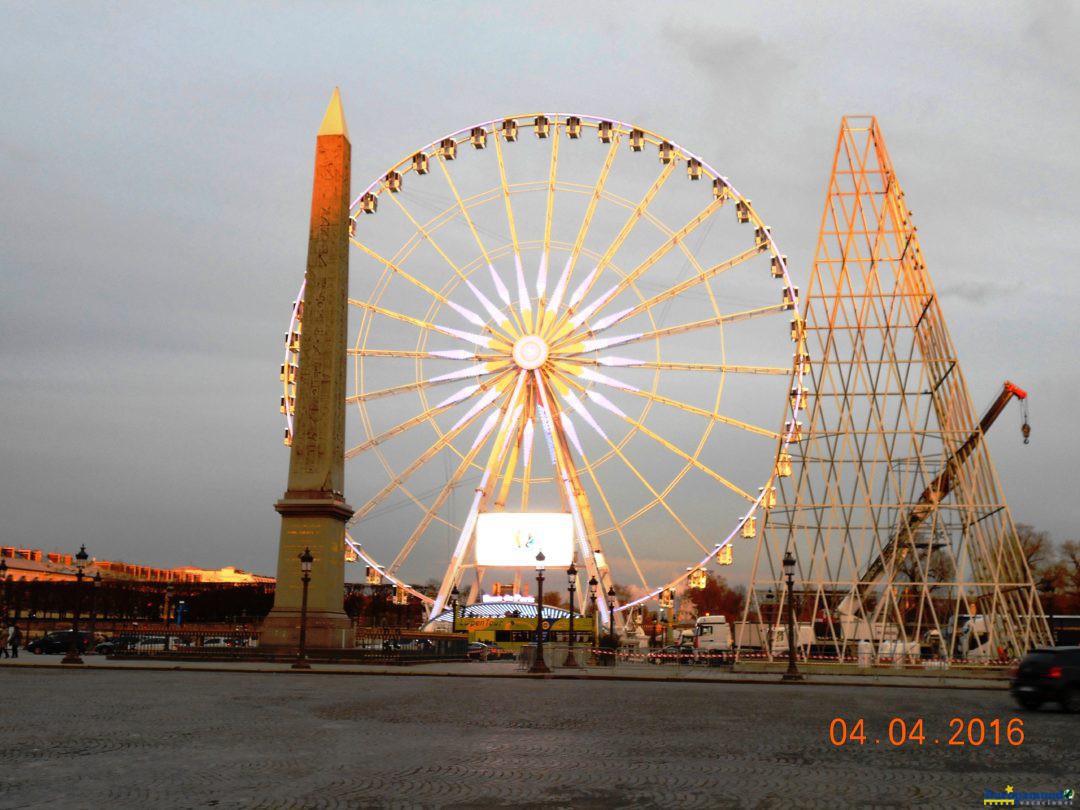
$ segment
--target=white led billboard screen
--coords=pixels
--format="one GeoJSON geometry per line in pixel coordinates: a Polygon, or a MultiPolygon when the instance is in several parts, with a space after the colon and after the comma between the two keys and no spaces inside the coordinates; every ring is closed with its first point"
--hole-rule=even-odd
{"type": "Polygon", "coordinates": [[[545,558],[544,564],[549,567],[566,567],[571,563],[573,555],[573,523],[570,513],[527,513],[493,512],[478,515],[476,530],[476,557],[478,565],[496,567],[535,567],[537,553],[543,551],[545,558]]]}

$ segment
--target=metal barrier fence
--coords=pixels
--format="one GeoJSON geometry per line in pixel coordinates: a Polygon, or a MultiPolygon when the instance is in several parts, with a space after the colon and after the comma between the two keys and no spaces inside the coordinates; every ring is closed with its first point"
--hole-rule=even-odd
{"type": "MultiPolygon", "coordinates": [[[[260,649],[260,632],[242,628],[235,628],[232,632],[193,630],[178,632],[170,626],[168,634],[161,628],[145,628],[138,632],[127,632],[87,645],[86,653],[94,652],[119,658],[154,657],[167,657],[175,659],[218,659],[291,660],[298,651],[287,649],[260,649]]],[[[425,633],[386,628],[375,629],[365,628],[356,633],[356,647],[339,649],[309,648],[306,652],[311,661],[326,661],[404,664],[443,661],[466,660],[468,640],[464,635],[425,633]]]]}

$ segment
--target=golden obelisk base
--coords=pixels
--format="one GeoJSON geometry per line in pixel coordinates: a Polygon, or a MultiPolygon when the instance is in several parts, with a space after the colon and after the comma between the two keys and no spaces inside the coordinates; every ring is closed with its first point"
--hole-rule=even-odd
{"type": "Polygon", "coordinates": [[[355,632],[352,622],[343,610],[344,525],[354,512],[343,500],[320,498],[285,498],[275,503],[275,509],[283,516],[274,607],[262,625],[260,648],[274,652],[298,650],[303,589],[298,558],[308,548],[314,557],[308,593],[306,647],[309,651],[321,648],[350,648],[355,646],[355,632]]]}

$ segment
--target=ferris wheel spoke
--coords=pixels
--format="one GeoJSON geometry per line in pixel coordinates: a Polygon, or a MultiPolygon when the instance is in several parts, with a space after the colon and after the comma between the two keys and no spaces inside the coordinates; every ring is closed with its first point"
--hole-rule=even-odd
{"type": "MultiPolygon", "coordinates": [[[[449,404],[443,404],[425,409],[419,414],[406,420],[371,438],[345,451],[344,459],[351,459],[359,454],[417,426],[424,423],[447,410],[458,403],[454,402],[449,404]]],[[[485,401],[487,396],[498,396],[498,388],[492,388],[480,403],[487,404],[490,400],[485,401]]],[[[473,414],[471,410],[466,416],[470,418],[473,414]]]]}
{"type": "MultiPolygon", "coordinates": [[[[616,284],[614,288],[603,296],[604,301],[595,303],[591,310],[590,315],[630,287],[645,273],[659,262],[675,247],[680,244],[716,211],[725,201],[724,196],[714,199],[694,217],[687,222],[683,227],[669,236],[667,240],[616,284]]],[[[755,255],[765,249],[764,245],[745,252],[751,255],[755,255]]],[[[702,277],[698,276],[689,280],[688,287],[700,282],[702,277]]],[[[577,316],[569,322],[576,329],[575,320],[585,321],[583,317],[577,316]]]]}
{"type": "Polygon", "coordinates": [[[465,554],[473,541],[473,533],[482,503],[489,497],[492,484],[492,473],[500,463],[505,454],[510,437],[515,431],[524,407],[517,401],[525,383],[526,373],[523,369],[517,376],[517,380],[511,393],[504,403],[505,410],[497,412],[502,414],[501,424],[495,439],[486,465],[450,560],[447,571],[439,590],[433,608],[435,612],[441,609],[449,595],[450,588],[456,580],[465,554]]]}
{"type": "Polygon", "coordinates": [[[532,308],[526,281],[524,276],[522,260],[520,254],[515,253],[514,258],[516,282],[517,282],[519,314],[523,320],[526,332],[532,332],[532,308]]]}
{"type": "Polygon", "coordinates": [[[602,168],[591,193],[586,212],[561,275],[553,291],[545,317],[537,326],[545,335],[551,331],[550,327],[558,317],[558,311],[571,280],[574,268],[579,257],[598,204],[601,198],[616,155],[621,136],[617,132],[613,138],[602,168]]]}
{"type": "Polygon", "coordinates": [[[635,396],[646,398],[654,402],[672,407],[723,424],[738,428],[747,432],[776,440],[781,439],[781,434],[777,432],[751,424],[745,421],[722,415],[713,411],[709,411],[651,392],[639,389],[635,390],[625,388],[621,389],[635,396]]]}
{"type": "Polygon", "coordinates": [[[541,327],[544,321],[545,303],[548,262],[551,246],[551,232],[553,219],[560,138],[560,128],[556,125],[553,130],[552,147],[547,188],[544,233],[542,253],[537,277],[536,290],[538,299],[537,314],[537,328],[541,327]]]}
{"type": "MultiPolygon", "coordinates": [[[[354,238],[349,240],[364,253],[380,263],[397,275],[441,304],[448,306],[472,324],[487,329],[486,323],[477,313],[456,303],[413,276],[392,261],[386,258],[354,238]]],[[[494,316],[490,319],[504,329],[507,337],[512,341],[512,332],[505,329],[505,317],[495,309],[489,300],[465,278],[467,285],[490,316],[494,310],[494,316]]]]}
{"type": "MultiPolygon", "coordinates": [[[[386,485],[353,514],[347,525],[354,525],[365,517],[380,503],[417,471],[431,460],[444,448],[450,445],[478,416],[481,411],[477,410],[470,419],[461,421],[447,432],[443,433],[435,443],[416,458],[395,478],[386,485]]],[[[482,433],[476,441],[482,441],[487,436],[482,433]]],[[[520,384],[513,390],[518,391],[520,384]]]]}
{"type": "MultiPolygon", "coordinates": [[[[573,259],[571,256],[567,261],[553,291],[552,296],[548,304],[548,314],[551,315],[557,313],[569,281],[571,266],[573,259]]],[[[543,332],[547,332],[546,328],[542,325],[543,332]]]]}
{"type": "Polygon", "coordinates": [[[688,323],[659,328],[646,332],[637,332],[626,335],[580,340],[580,335],[572,337],[552,346],[551,352],[569,355],[581,354],[633,343],[664,338],[698,330],[761,317],[791,310],[791,304],[783,303],[718,316],[688,323]]]}
{"type": "Polygon", "coordinates": [[[560,127],[556,126],[553,130],[552,144],[546,200],[543,252],[545,257],[550,253],[551,233],[554,209],[557,172],[560,138],[560,127]]]}
{"type": "Polygon", "coordinates": [[[480,431],[469,450],[459,463],[457,467],[424,515],[388,568],[393,574],[403,565],[420,539],[437,517],[439,512],[462,478],[472,465],[494,427],[500,411],[494,411],[480,431]]]}
{"type": "MultiPolygon", "coordinates": [[[[591,514],[591,510],[582,488],[565,437],[560,433],[552,439],[557,457],[556,469],[563,483],[566,501],[579,527],[583,558],[592,564],[598,578],[603,579],[603,574],[595,553],[603,554],[602,545],[591,514]]],[[[583,451],[579,452],[604,503],[615,530],[626,545],[631,563],[641,576],[636,560],[625,539],[621,526],[597,481],[592,465],[588,463],[583,451]]],[[[560,425],[565,414],[559,406],[548,380],[544,380],[538,372],[534,372],[536,379],[536,389],[549,413],[558,414],[560,425]]]]}
{"type": "MultiPolygon", "coordinates": [[[[636,226],[655,197],[670,177],[675,167],[675,161],[669,161],[628,217],[621,229],[605,251],[597,263],[596,270],[590,275],[588,285],[582,289],[582,294],[579,299],[587,296],[599,275],[599,271],[606,267],[611,260],[636,226]]],[[[567,320],[575,315],[573,303],[571,304],[556,323],[554,334],[559,337],[565,332],[567,320]]]]}
{"type": "MultiPolygon", "coordinates": [[[[609,500],[600,483],[593,467],[584,451],[579,451],[583,466],[586,470],[613,527],[632,566],[643,586],[647,587],[647,581],[622,527],[622,523],[617,518],[609,500]]],[[[593,540],[599,546],[599,537],[593,540]]]]}
{"type": "MultiPolygon", "coordinates": [[[[395,193],[389,195],[395,204],[409,220],[417,231],[443,259],[461,281],[468,282],[467,277],[459,267],[442,248],[432,235],[412,214],[395,193]]],[[[450,303],[448,299],[442,298],[446,303],[450,303]]],[[[500,326],[502,321],[496,321],[500,326]]]]}
{"type": "Polygon", "coordinates": [[[368,401],[430,388],[469,378],[478,378],[501,371],[505,370],[509,364],[504,361],[498,362],[477,364],[466,368],[440,375],[424,380],[385,388],[346,397],[346,403],[351,404],[368,401]]]}
{"type": "Polygon", "coordinates": [[[485,335],[468,332],[451,327],[443,326],[388,309],[368,302],[349,298],[348,302],[351,306],[411,325],[424,330],[436,332],[463,341],[495,350],[507,350],[510,345],[505,339],[491,333],[485,335]]]}
{"type": "MultiPolygon", "coordinates": [[[[444,176],[468,227],[488,266],[494,272],[491,258],[467,209],[462,200],[444,159],[439,155],[439,163],[444,176]]],[[[517,333],[507,316],[499,311],[485,294],[479,290],[469,279],[465,278],[465,283],[472,293],[479,301],[493,322],[499,325],[505,334],[513,338],[517,333]]]]}
{"type": "Polygon", "coordinates": [[[521,441],[522,447],[522,483],[520,505],[520,511],[527,512],[529,502],[535,428],[535,420],[530,417],[523,424],[521,441]]]}
{"type": "Polygon", "coordinates": [[[621,139],[621,135],[617,132],[612,139],[608,152],[594,187],[581,225],[568,261],[566,276],[568,283],[591,225],[597,205],[601,198],[618,150],[621,139]]]}
{"type": "Polygon", "coordinates": [[[471,421],[478,412],[492,403],[498,396],[502,390],[499,385],[509,375],[505,373],[479,386],[470,386],[439,404],[428,408],[419,414],[398,424],[358,445],[348,449],[344,454],[344,459],[350,459],[371,448],[426,422],[483,389],[488,389],[484,396],[451,427],[452,432],[465,422],[471,421]]]}
{"type": "Polygon", "coordinates": [[[524,427],[524,420],[519,420],[517,435],[517,439],[511,442],[502,477],[502,483],[494,502],[494,511],[503,511],[512,485],[521,447],[521,434],[524,427]]]}
{"type": "MultiPolygon", "coordinates": [[[[595,335],[621,322],[669,301],[683,294],[692,288],[736,267],[766,250],[768,246],[764,244],[760,246],[755,246],[725,261],[712,266],[703,272],[681,282],[629,308],[625,309],[596,322],[579,336],[595,335]]],[[[575,337],[568,337],[566,341],[571,341],[575,337]]]]}
{"type": "Polygon", "coordinates": [[[407,207],[399,198],[400,195],[394,194],[389,194],[390,198],[409,221],[424,240],[428,242],[460,279],[464,280],[465,277],[459,266],[451,259],[434,238],[429,230],[414,217],[407,207]]]}
{"type": "Polygon", "coordinates": [[[370,358],[419,359],[431,359],[471,361],[492,360],[500,356],[497,355],[481,355],[471,351],[463,350],[443,350],[421,351],[399,350],[386,350],[362,348],[350,348],[346,350],[347,356],[370,358]]]}
{"type": "MultiPolygon", "coordinates": [[[[500,182],[516,265],[520,272],[520,248],[514,215],[501,140],[496,131],[493,138],[495,143],[500,182]]],[[[501,299],[507,307],[522,333],[531,330],[524,320],[524,313],[517,313],[510,304],[510,298],[505,286],[499,276],[491,262],[488,266],[501,299]]],[[[519,280],[519,287],[524,281],[519,280]]]]}
{"type": "Polygon", "coordinates": [[[566,436],[567,437],[579,456],[584,456],[584,450],[573,422],[568,413],[564,412],[559,412],[558,419],[566,436]]]}
{"type": "Polygon", "coordinates": [[[520,254],[520,250],[506,170],[501,141],[496,132],[494,139],[501,186],[514,254],[520,254]]]}
{"type": "MultiPolygon", "coordinates": [[[[677,476],[668,486],[663,493],[658,492],[645,477],[624,454],[617,444],[601,430],[600,435],[610,448],[630,471],[646,488],[654,498],[654,502],[660,505],[672,518],[694,543],[705,552],[706,548],[693,532],[668,504],[665,498],[681,477],[677,476]]],[[[599,405],[607,409],[613,409],[613,413],[628,419],[625,414],[601,395],[597,399],[597,392],[586,390],[585,394],[599,405]]],[[[575,381],[564,377],[563,381],[568,385],[580,387],[575,381]]],[[[651,507],[651,503],[640,510],[631,517],[636,517],[651,507]]],[[[577,401],[581,410],[585,411],[584,405],[577,401]]],[[[595,420],[591,420],[591,424],[595,424],[595,420]]],[[[628,518],[628,522],[633,518],[628,518]]]]}
{"type": "Polygon", "coordinates": [[[757,374],[791,376],[792,368],[786,367],[722,364],[706,364],[669,361],[650,361],[612,356],[589,358],[577,356],[577,357],[559,359],[560,363],[583,365],[596,365],[608,367],[625,367],[652,370],[670,370],[749,374],[757,374]]]}
{"type": "MultiPolygon", "coordinates": [[[[595,381],[610,385],[614,382],[613,387],[633,395],[649,399],[656,403],[672,407],[723,424],[729,425],[754,434],[777,440],[781,439],[781,434],[734,418],[710,411],[623,383],[615,381],[605,375],[587,377],[595,381]]],[[[569,375],[586,376],[577,374],[576,370],[567,368],[562,364],[555,364],[560,378],[579,388],[584,388],[569,375]]],[[[597,425],[594,429],[603,434],[597,425]]]]}
{"type": "Polygon", "coordinates": [[[598,310],[612,299],[618,292],[618,285],[613,285],[591,303],[577,312],[569,321],[569,329],[575,330],[598,310]]]}
{"type": "MultiPolygon", "coordinates": [[[[630,416],[604,396],[597,391],[584,387],[571,377],[563,375],[562,379],[601,407],[617,416],[644,434],[681,459],[712,478],[740,497],[752,503],[756,499],[737,485],[700,461],[696,456],[692,456],[652,430],[639,420],[630,416]]],[[[584,374],[584,378],[633,393],[643,393],[640,389],[629,387],[610,378],[600,379],[584,374]]]]}

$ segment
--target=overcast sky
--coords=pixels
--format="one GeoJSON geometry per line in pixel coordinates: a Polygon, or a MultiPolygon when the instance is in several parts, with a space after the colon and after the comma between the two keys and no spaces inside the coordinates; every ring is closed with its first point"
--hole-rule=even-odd
{"type": "Polygon", "coordinates": [[[1007,377],[1031,392],[1032,444],[1022,446],[1016,409],[1004,414],[989,441],[1015,519],[1049,531],[1059,540],[1080,536],[1073,514],[1080,432],[1070,417],[1080,396],[1076,366],[1080,199],[1080,27],[1077,6],[1069,3],[557,3],[0,3],[0,285],[4,363],[0,367],[0,544],[72,551],[83,542],[94,556],[159,565],[235,565],[273,574],[279,523],[272,505],[284,489],[287,467],[278,409],[281,336],[304,269],[315,134],[333,86],[340,85],[353,144],[353,189],[366,185],[409,151],[474,121],[539,109],[606,115],[657,130],[722,166],[771,226],[805,288],[841,115],[876,114],[910,207],[975,404],[980,414],[1007,377]]]}

